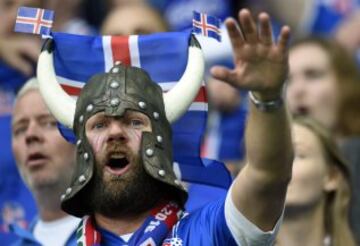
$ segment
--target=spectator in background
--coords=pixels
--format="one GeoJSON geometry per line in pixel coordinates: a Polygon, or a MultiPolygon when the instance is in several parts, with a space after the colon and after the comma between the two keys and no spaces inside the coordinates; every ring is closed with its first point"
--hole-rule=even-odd
{"type": "Polygon", "coordinates": [[[34,73],[35,64],[40,50],[40,39],[33,36],[15,33],[13,31],[18,8],[23,5],[31,7],[41,7],[44,1],[38,0],[0,0],[0,137],[0,209],[1,213],[0,224],[0,241],[2,245],[8,245],[17,240],[15,236],[9,233],[8,227],[10,223],[15,223],[26,228],[36,213],[36,206],[32,199],[31,194],[21,180],[15,165],[11,150],[11,114],[13,106],[13,102],[17,91],[27,79],[30,76],[34,73]]]}
{"type": "Polygon", "coordinates": [[[309,0],[295,1],[270,0],[266,1],[259,1],[262,7],[266,9],[273,14],[276,19],[282,23],[289,23],[290,27],[294,30],[294,37],[301,37],[306,36],[312,33],[324,35],[334,34],[344,21],[345,23],[359,8],[359,0],[334,0],[330,1],[326,0],[309,0]]]}
{"type": "Polygon", "coordinates": [[[147,34],[159,32],[164,32],[168,30],[167,24],[161,15],[154,9],[150,6],[146,4],[142,3],[131,3],[126,5],[122,5],[116,8],[108,14],[102,26],[101,31],[104,34],[119,35],[142,34],[147,34]]]}
{"type": "Polygon", "coordinates": [[[48,9],[54,10],[55,14],[54,24],[52,30],[81,35],[88,35],[95,34],[96,30],[91,26],[88,23],[84,18],[86,10],[83,9],[83,4],[84,0],[47,0],[43,6],[48,9]]]}
{"type": "Polygon", "coordinates": [[[12,124],[12,146],[17,166],[20,172],[22,178],[32,193],[36,202],[39,213],[38,218],[32,225],[30,229],[31,233],[20,228],[14,225],[12,228],[13,232],[21,238],[19,245],[40,243],[43,245],[66,245],[70,242],[75,243],[75,230],[78,223],[79,219],[68,215],[60,209],[60,196],[69,184],[74,171],[75,161],[75,146],[65,141],[58,130],[56,120],[49,112],[44,103],[39,91],[36,79],[30,79],[22,88],[18,94],[14,108],[12,124]]]}
{"type": "Polygon", "coordinates": [[[290,70],[287,89],[287,98],[290,110],[296,114],[302,114],[309,115],[320,122],[329,129],[335,132],[338,138],[356,135],[360,135],[360,103],[360,75],[353,58],[338,44],[334,41],[322,38],[314,38],[310,37],[296,41],[292,45],[289,56],[290,70]]]}
{"type": "MultiPolygon", "coordinates": [[[[29,76],[33,74],[36,61],[40,52],[41,44],[39,38],[31,35],[26,35],[13,32],[18,8],[21,6],[36,7],[43,7],[43,1],[37,0],[0,0],[0,58],[5,64],[1,64],[0,72],[0,83],[7,82],[9,81],[7,77],[13,73],[11,68],[21,72],[24,76],[29,76]],[[7,69],[2,68],[6,64],[10,67],[7,69]]],[[[25,78],[18,75],[20,81],[18,87],[24,82],[25,78]]],[[[10,78],[13,79],[14,75],[10,78]]]]}
{"type": "Polygon", "coordinates": [[[304,115],[312,117],[334,133],[337,141],[344,152],[346,159],[353,160],[350,164],[350,169],[352,177],[352,186],[354,190],[354,194],[351,212],[351,224],[355,231],[355,235],[360,237],[360,166],[359,157],[360,151],[360,76],[355,62],[345,49],[333,41],[321,38],[305,38],[294,43],[290,49],[289,58],[290,70],[287,89],[287,101],[291,112],[296,115],[304,115]]]}
{"type": "Polygon", "coordinates": [[[289,245],[293,246],[300,245],[311,245],[354,246],[356,245],[351,232],[349,224],[349,206],[351,194],[349,171],[348,166],[341,156],[335,143],[330,136],[330,132],[310,118],[298,118],[294,121],[292,129],[295,157],[293,165],[292,178],[288,188],[285,205],[284,221],[280,229],[276,245],[289,245]]]}

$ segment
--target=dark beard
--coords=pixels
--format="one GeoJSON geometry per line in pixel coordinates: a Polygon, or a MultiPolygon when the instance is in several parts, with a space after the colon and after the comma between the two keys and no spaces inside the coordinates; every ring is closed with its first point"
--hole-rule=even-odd
{"type": "Polygon", "coordinates": [[[156,180],[146,173],[146,172],[141,161],[139,161],[126,173],[119,177],[114,176],[109,180],[104,181],[103,176],[103,169],[95,167],[93,181],[89,189],[91,211],[98,213],[111,218],[129,217],[140,214],[153,208],[162,199],[166,199],[167,193],[167,185],[161,182],[156,180]]]}

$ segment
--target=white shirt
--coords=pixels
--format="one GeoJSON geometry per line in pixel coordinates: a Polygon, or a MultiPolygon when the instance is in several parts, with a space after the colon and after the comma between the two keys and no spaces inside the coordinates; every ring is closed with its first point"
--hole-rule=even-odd
{"type": "Polygon", "coordinates": [[[64,246],[67,241],[71,235],[76,229],[81,219],[71,216],[66,216],[66,217],[53,221],[49,222],[45,222],[41,220],[37,222],[34,228],[34,236],[42,245],[47,246],[64,246]]]}

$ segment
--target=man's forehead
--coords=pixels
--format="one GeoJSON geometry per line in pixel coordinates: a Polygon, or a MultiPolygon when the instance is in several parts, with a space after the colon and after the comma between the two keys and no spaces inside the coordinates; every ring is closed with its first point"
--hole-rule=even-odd
{"type": "Polygon", "coordinates": [[[142,116],[148,118],[150,118],[144,113],[136,110],[128,109],[124,112],[124,114],[120,116],[109,115],[107,114],[103,111],[96,113],[92,116],[89,118],[104,118],[102,117],[111,118],[119,118],[131,116],[142,116]]]}
{"type": "Polygon", "coordinates": [[[26,114],[17,114],[13,115],[12,123],[13,125],[17,123],[30,121],[32,119],[39,120],[37,121],[49,119],[51,120],[55,120],[55,119],[50,113],[46,112],[42,113],[26,114]]]}

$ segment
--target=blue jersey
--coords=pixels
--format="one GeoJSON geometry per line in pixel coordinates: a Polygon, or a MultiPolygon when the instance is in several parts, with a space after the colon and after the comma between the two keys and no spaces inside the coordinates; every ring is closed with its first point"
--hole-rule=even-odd
{"type": "MultiPolygon", "coordinates": [[[[20,226],[26,229],[36,212],[36,207],[31,194],[22,181],[16,167],[15,161],[14,161],[11,149],[11,115],[0,115],[0,213],[0,245],[8,245],[16,240],[16,237],[9,232],[8,226],[12,223],[18,224],[20,226]]],[[[0,105],[0,107],[4,105],[0,105]]]]}
{"type": "Polygon", "coordinates": [[[228,227],[225,219],[224,206],[224,200],[220,198],[220,200],[213,202],[206,206],[201,209],[199,209],[190,214],[186,215],[179,222],[173,229],[169,237],[165,242],[181,242],[180,246],[181,245],[226,245],[228,246],[237,245],[228,227]]]}
{"type": "MultiPolygon", "coordinates": [[[[226,197],[211,202],[203,207],[192,212],[184,215],[178,222],[169,232],[167,237],[160,246],[169,246],[173,245],[182,246],[188,245],[205,246],[217,245],[221,246],[244,245],[250,245],[259,246],[272,245],[279,227],[281,221],[281,217],[271,232],[264,232],[249,221],[238,211],[233,203],[230,195],[231,189],[226,197]]],[[[99,227],[97,231],[101,233],[101,246],[110,246],[129,245],[124,239],[99,227]]],[[[21,241],[16,245],[27,245],[38,246],[39,244],[34,238],[31,232],[15,227],[13,231],[21,237],[21,241]]],[[[76,246],[76,237],[74,232],[67,241],[66,246],[76,246]]],[[[155,244],[149,243],[146,246],[155,244]]],[[[127,236],[131,238],[132,235],[127,236]]]]}
{"type": "MultiPolygon", "coordinates": [[[[228,193],[227,197],[211,202],[203,207],[183,216],[172,229],[161,246],[169,246],[173,245],[182,246],[208,246],[217,245],[221,246],[244,245],[272,245],[275,239],[276,233],[278,231],[281,220],[280,218],[273,230],[269,232],[264,232],[249,221],[236,209],[228,193]]],[[[106,230],[100,229],[102,246],[112,246],[127,245],[127,243],[120,237],[106,230]]]]}
{"type": "MultiPolygon", "coordinates": [[[[237,245],[233,238],[231,233],[228,228],[225,220],[224,209],[224,198],[211,203],[204,207],[184,216],[173,229],[166,240],[165,240],[163,245],[175,245],[170,243],[176,241],[181,243],[177,245],[202,245],[206,246],[215,245],[226,245],[228,246],[237,245]]],[[[126,245],[125,241],[116,235],[106,230],[100,229],[102,238],[101,241],[101,245],[105,246],[126,245]]]]}

